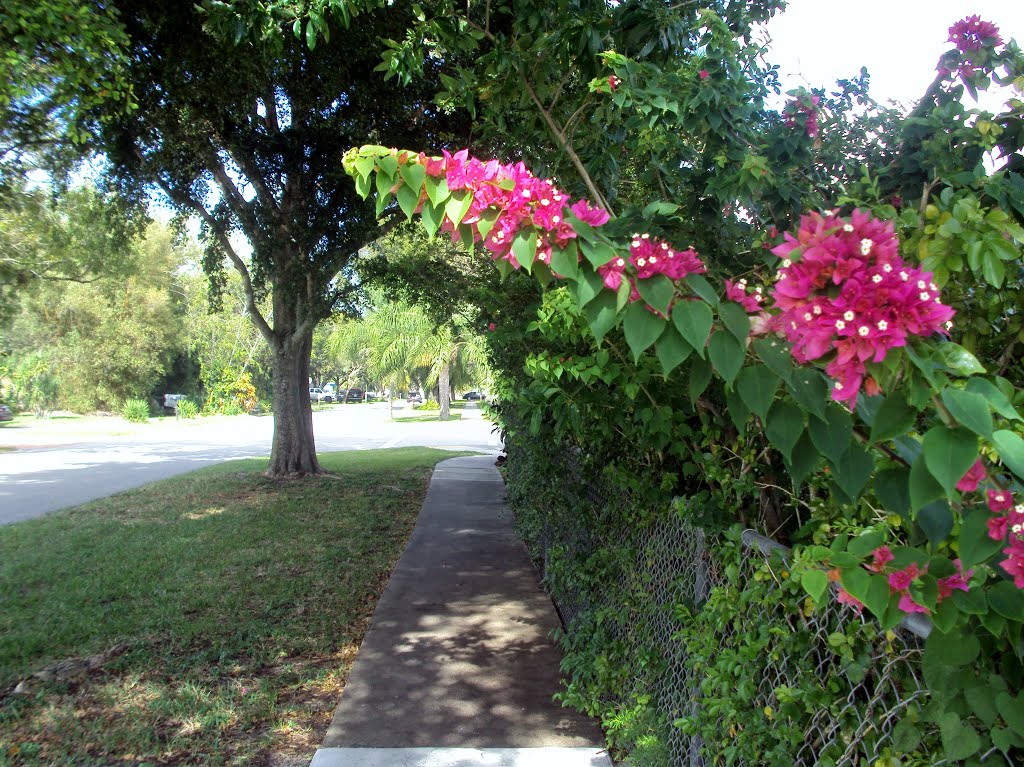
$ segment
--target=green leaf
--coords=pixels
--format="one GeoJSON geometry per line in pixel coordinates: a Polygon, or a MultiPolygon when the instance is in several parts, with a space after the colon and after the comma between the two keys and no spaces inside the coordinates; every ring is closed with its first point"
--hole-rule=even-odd
{"type": "Polygon", "coordinates": [[[986,593],[990,607],[997,613],[1010,620],[1020,622],[1024,621],[1024,591],[1016,587],[1012,582],[1004,580],[997,583],[986,593]]]}
{"type": "Polygon", "coordinates": [[[912,463],[909,480],[909,492],[911,511],[916,512],[929,503],[946,495],[942,487],[929,472],[925,464],[924,458],[922,454],[912,463]]]}
{"type": "Polygon", "coordinates": [[[988,535],[987,521],[989,517],[988,513],[979,509],[969,509],[964,511],[959,538],[959,555],[965,570],[984,562],[997,553],[1003,545],[1002,541],[993,541],[988,535]]]}
{"type": "Polygon", "coordinates": [[[890,598],[890,591],[887,580],[884,576],[870,576],[867,591],[862,601],[867,608],[877,617],[881,617],[885,612],[889,604],[890,598]]]}
{"type": "Polygon", "coordinates": [[[575,280],[579,272],[579,259],[578,248],[575,242],[569,241],[563,249],[553,244],[550,265],[553,272],[563,277],[571,280],[575,280]]]}
{"type": "Polygon", "coordinates": [[[395,183],[395,175],[398,169],[398,163],[396,158],[390,154],[386,154],[377,158],[377,163],[380,168],[382,173],[389,177],[389,187],[395,183]]]}
{"type": "Polygon", "coordinates": [[[571,289],[576,299],[577,306],[582,310],[588,304],[598,295],[607,293],[604,289],[604,284],[600,275],[595,271],[588,269],[582,269],[580,273],[581,277],[573,284],[571,289]]]}
{"type": "Polygon", "coordinates": [[[651,346],[663,332],[667,324],[666,320],[650,311],[642,302],[633,302],[625,312],[624,327],[625,338],[633,354],[634,361],[638,361],[643,352],[651,346]]]}
{"type": "MultiPolygon", "coordinates": [[[[956,589],[953,593],[952,598],[954,603],[961,612],[973,615],[981,615],[986,614],[989,610],[987,598],[983,590],[977,587],[970,589],[967,593],[956,589]]],[[[964,568],[968,570],[968,567],[961,557],[964,568]]]]}
{"type": "Polygon", "coordinates": [[[874,492],[884,508],[901,516],[906,516],[910,509],[909,480],[909,470],[903,467],[894,467],[885,469],[877,473],[873,485],[874,492]]]}
{"type": "Polygon", "coordinates": [[[975,356],[961,346],[951,342],[941,344],[937,348],[937,358],[951,371],[965,377],[986,372],[985,368],[979,362],[975,356]]]}
{"type": "Polygon", "coordinates": [[[698,274],[690,274],[683,279],[688,284],[695,294],[699,296],[708,304],[712,306],[717,306],[719,302],[718,296],[716,291],[704,277],[698,274]]]}
{"type": "Polygon", "coordinates": [[[742,400],[735,389],[731,389],[726,392],[726,410],[730,418],[740,435],[745,433],[746,425],[750,416],[750,410],[742,400]]]}
{"type": "Polygon", "coordinates": [[[592,242],[584,239],[580,241],[580,246],[583,254],[595,269],[608,263],[616,257],[616,251],[608,244],[601,241],[596,241],[592,242]]]}
{"type": "Polygon", "coordinates": [[[750,332],[750,321],[747,312],[738,304],[731,302],[727,302],[719,305],[719,314],[725,326],[735,337],[741,344],[745,344],[750,332]]]}
{"type": "Polygon", "coordinates": [[[434,237],[439,229],[443,219],[443,209],[425,202],[422,209],[421,216],[422,223],[430,238],[434,237]]]}
{"type": "Polygon", "coordinates": [[[674,325],[669,324],[665,331],[655,344],[656,352],[664,374],[667,375],[690,356],[693,349],[679,334],[674,325]]]}
{"type": "Polygon", "coordinates": [[[756,353],[764,363],[784,381],[790,381],[793,373],[792,359],[789,346],[778,339],[773,337],[755,339],[752,344],[756,353]]]}
{"type": "Polygon", "coordinates": [[[360,176],[367,177],[372,173],[375,167],[375,159],[371,156],[361,156],[356,158],[355,163],[355,167],[360,176]]]}
{"type": "Polygon", "coordinates": [[[846,494],[855,502],[874,470],[874,462],[870,453],[857,445],[852,445],[838,460],[832,463],[835,470],[835,480],[846,494]]]}
{"type": "Polygon", "coordinates": [[[523,229],[516,234],[512,242],[512,252],[515,259],[526,272],[530,274],[537,251],[537,236],[536,231],[529,229],[523,229]]]}
{"type": "Polygon", "coordinates": [[[987,400],[981,395],[953,387],[948,387],[943,390],[941,397],[948,410],[958,423],[982,437],[991,438],[993,430],[993,420],[987,400]]]}
{"type": "Polygon", "coordinates": [[[952,530],[954,521],[948,502],[944,498],[931,502],[919,510],[917,518],[917,522],[930,543],[934,546],[945,540],[952,530]]]}
{"type": "Polygon", "coordinates": [[[663,315],[667,316],[670,303],[674,295],[674,287],[670,279],[663,275],[656,275],[651,278],[637,281],[637,289],[644,301],[663,315]]]}
{"type": "MultiPolygon", "coordinates": [[[[473,196],[470,192],[461,191],[452,195],[445,203],[445,212],[448,219],[457,226],[461,224],[473,202],[473,196]]],[[[530,263],[532,267],[533,259],[530,258],[530,263]]],[[[515,239],[513,242],[513,249],[515,246],[515,239]]],[[[534,234],[534,242],[537,241],[534,234]]],[[[534,246],[534,253],[537,247],[534,246]]],[[[525,267],[529,272],[529,267],[525,267]]]]}
{"type": "Polygon", "coordinates": [[[1006,395],[1002,392],[988,379],[976,377],[972,377],[967,382],[965,390],[985,397],[993,411],[1008,419],[1015,420],[1024,420],[1012,405],[1006,395]]]}
{"type": "Polygon", "coordinates": [[[860,558],[865,557],[879,547],[884,541],[885,535],[883,531],[871,530],[867,530],[849,541],[846,551],[860,558]]]}
{"type": "Polygon", "coordinates": [[[713,314],[711,309],[705,302],[697,300],[691,301],[684,300],[677,303],[672,312],[672,319],[681,336],[695,349],[700,357],[705,357],[705,349],[713,322],[713,314]]]}
{"type": "MultiPolygon", "coordinates": [[[[444,205],[451,193],[447,184],[446,177],[443,176],[439,177],[426,177],[425,184],[428,198],[433,205],[440,207],[444,205]]],[[[499,214],[496,210],[490,209],[481,213],[481,219],[485,218],[489,221],[485,232],[483,228],[479,227],[482,237],[486,237],[499,214]]]]}
{"type": "Polygon", "coordinates": [[[943,634],[931,633],[926,641],[925,652],[928,661],[956,668],[967,666],[977,658],[981,649],[979,641],[974,635],[969,633],[951,634],[943,634]]]}
{"type": "Polygon", "coordinates": [[[1006,692],[1001,692],[996,696],[995,701],[996,706],[1000,714],[1012,730],[1019,736],[1024,735],[1024,699],[1019,695],[1015,698],[1006,692]]]}
{"type": "Polygon", "coordinates": [[[1008,430],[998,430],[993,435],[993,441],[998,451],[1003,464],[1019,478],[1024,479],[1024,439],[1013,432],[1008,430]]]}
{"type": "Polygon", "coordinates": [[[712,369],[710,363],[703,359],[698,358],[693,361],[690,366],[690,372],[688,386],[691,401],[695,404],[700,396],[708,386],[712,376],[712,369]]]}
{"type": "Polygon", "coordinates": [[[782,400],[777,400],[769,411],[767,416],[765,432],[771,442],[776,446],[787,461],[791,461],[791,454],[794,447],[804,430],[803,413],[795,404],[782,400]]]}
{"type": "Polygon", "coordinates": [[[939,726],[943,749],[943,755],[947,761],[955,761],[967,758],[977,753],[981,746],[981,740],[976,730],[969,725],[963,723],[958,715],[952,712],[946,712],[939,721],[939,726]]]}
{"type": "Polygon", "coordinates": [[[820,373],[816,370],[805,368],[799,368],[794,370],[788,384],[788,388],[796,400],[807,410],[820,418],[824,418],[826,409],[829,402],[828,385],[820,373]]]}
{"type": "Polygon", "coordinates": [[[737,380],[737,387],[740,395],[747,407],[759,417],[763,422],[772,403],[781,380],[765,365],[755,365],[744,368],[739,374],[737,380]]]}
{"type": "Polygon", "coordinates": [[[870,576],[868,572],[861,567],[857,567],[847,570],[843,570],[840,574],[840,583],[845,590],[852,596],[862,602],[866,601],[870,585],[870,576]]]}
{"type": "Polygon", "coordinates": [[[829,582],[826,572],[818,569],[812,569],[803,572],[801,578],[801,584],[805,590],[812,598],[816,604],[820,604],[822,597],[828,589],[829,582]]]}
{"type": "Polygon", "coordinates": [[[584,310],[590,329],[599,345],[604,337],[618,322],[619,316],[616,310],[616,303],[614,294],[606,291],[588,303],[584,310]]]}
{"type": "Polygon", "coordinates": [[[803,482],[816,468],[821,458],[820,454],[809,438],[805,431],[798,440],[792,451],[791,459],[785,463],[795,489],[798,489],[803,482]]]}
{"type": "Polygon", "coordinates": [[[305,39],[307,47],[311,51],[315,49],[317,40],[317,36],[316,29],[311,19],[309,19],[306,24],[305,33],[305,39]]]}
{"type": "Polygon", "coordinates": [[[411,221],[419,202],[419,194],[408,187],[408,186],[402,185],[398,188],[396,195],[400,209],[406,215],[407,219],[411,221]]]}
{"type": "Polygon", "coordinates": [[[962,428],[953,429],[943,426],[935,426],[925,434],[922,444],[922,452],[927,467],[932,476],[942,485],[949,496],[954,492],[955,486],[977,459],[978,455],[978,445],[977,436],[962,428]]]}
{"type": "Polygon", "coordinates": [[[708,346],[709,357],[719,375],[731,386],[743,364],[745,356],[745,348],[735,337],[723,331],[717,331],[712,334],[708,346]]]}
{"type": "Polygon", "coordinates": [[[986,725],[991,727],[998,714],[996,701],[993,696],[993,690],[983,683],[967,688],[964,692],[965,698],[973,713],[986,725]]]}
{"type": "MultiPolygon", "coordinates": [[[[406,184],[415,191],[418,197],[423,186],[426,176],[426,169],[418,163],[412,162],[408,162],[399,168],[400,175],[406,184]]],[[[359,168],[359,160],[355,163],[359,168]]]]}
{"type": "Polygon", "coordinates": [[[833,405],[826,409],[824,420],[816,417],[810,417],[808,425],[808,429],[814,443],[823,454],[835,463],[839,461],[851,446],[852,430],[852,418],[849,411],[842,407],[833,405]]]}
{"type": "Polygon", "coordinates": [[[905,399],[901,394],[894,393],[885,398],[875,415],[872,426],[870,438],[872,442],[886,441],[904,435],[912,430],[916,422],[917,412],[907,404],[905,399]]]}
{"type": "Polygon", "coordinates": [[[902,753],[910,753],[914,751],[920,743],[922,738],[922,732],[910,718],[904,718],[899,720],[892,732],[892,740],[893,748],[902,753]]]}

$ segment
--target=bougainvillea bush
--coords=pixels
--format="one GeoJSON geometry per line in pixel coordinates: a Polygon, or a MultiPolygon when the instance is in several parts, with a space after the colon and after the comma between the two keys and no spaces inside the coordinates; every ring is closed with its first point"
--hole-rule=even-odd
{"type": "MultiPolygon", "coordinates": [[[[548,445],[575,444],[585,457],[590,434],[644,448],[601,459],[627,491],[654,471],[650,484],[711,532],[741,521],[794,545],[788,574],[814,606],[836,601],[874,616],[881,632],[894,628],[909,614],[925,614],[932,626],[922,664],[930,695],[915,711],[915,722],[937,736],[942,752],[913,757],[969,764],[1020,764],[1024,751],[1024,416],[1021,309],[1024,179],[1018,174],[1024,71],[1019,50],[988,23],[972,16],[954,25],[934,85],[905,126],[902,150],[829,199],[828,208],[799,211],[784,228],[751,224],[763,265],[727,276],[686,242],[676,244],[656,232],[624,229],[603,205],[571,197],[551,179],[534,176],[524,164],[476,158],[467,149],[435,156],[371,145],[350,151],[343,162],[363,196],[375,193],[378,213],[393,208],[491,258],[503,274],[528,272],[560,300],[545,302],[546,319],[576,333],[572,343],[540,344],[526,360],[527,390],[513,393],[533,432],[551,434],[548,445]],[[995,82],[1016,91],[999,116],[963,108],[961,97],[995,82]],[[983,155],[994,151],[1002,170],[985,170],[983,155]],[[593,391],[619,408],[602,408],[593,391]]],[[[813,153],[828,125],[820,97],[796,93],[774,129],[787,129],[813,153]]],[[[608,54],[610,73],[592,88],[631,105],[643,96],[631,87],[650,73],[621,55],[608,54]]],[[[651,219],[676,207],[663,200],[644,209],[651,219]]],[[[692,73],[698,86],[710,77],[702,68],[692,73]]]]}

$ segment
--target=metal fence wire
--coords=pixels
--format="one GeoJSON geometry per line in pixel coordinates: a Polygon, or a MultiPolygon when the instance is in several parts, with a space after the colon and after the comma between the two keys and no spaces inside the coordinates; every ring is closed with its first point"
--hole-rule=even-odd
{"type": "MultiPolygon", "coordinates": [[[[672,723],[699,710],[702,679],[687,667],[686,645],[680,639],[679,604],[698,611],[715,587],[725,586],[725,574],[706,545],[704,533],[680,520],[676,514],[649,515],[649,521],[624,525],[597,525],[591,511],[628,503],[626,496],[599,482],[573,482],[572,465],[559,475],[560,507],[533,509],[534,520],[523,533],[543,570],[544,583],[560,614],[567,633],[594,630],[593,617],[600,612],[602,627],[624,644],[634,685],[632,693],[650,696],[671,767],[700,767],[724,761],[714,758],[731,740],[724,722],[719,743],[705,743],[672,723]],[[593,571],[594,552],[612,552],[598,573],[593,571]],[[609,629],[607,614],[620,616],[609,629]]],[[[884,633],[871,619],[835,602],[809,614],[782,602],[793,597],[763,578],[756,587],[770,589],[769,599],[757,602],[756,613],[743,616],[744,625],[765,625],[786,632],[802,631],[810,635],[806,657],[793,658],[766,647],[760,684],[749,703],[752,709],[779,708],[776,692],[781,688],[802,688],[808,674],[831,681],[833,699],[805,719],[802,742],[790,749],[785,765],[855,767],[884,758],[893,747],[893,731],[908,708],[927,694],[919,668],[927,623],[902,624],[885,640],[886,650],[875,652],[863,675],[847,675],[843,659],[829,643],[829,636],[864,625],[883,638],[884,633]]],[[[736,588],[745,589],[778,545],[750,531],[743,535],[742,563],[736,588]]],[[[605,519],[645,519],[644,515],[604,514],[605,519]]],[[[718,635],[723,645],[729,637],[718,635]]]]}

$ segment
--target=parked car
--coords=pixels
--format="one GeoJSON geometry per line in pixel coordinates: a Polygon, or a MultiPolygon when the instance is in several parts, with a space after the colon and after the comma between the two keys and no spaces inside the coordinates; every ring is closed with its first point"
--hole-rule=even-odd
{"type": "Polygon", "coordinates": [[[339,401],[342,401],[342,395],[344,395],[344,401],[349,402],[353,402],[362,401],[364,396],[364,391],[357,388],[350,388],[339,392],[339,401]]]}
{"type": "Polygon", "coordinates": [[[463,399],[468,401],[483,400],[487,398],[482,394],[476,391],[469,391],[463,395],[463,399]]]}
{"type": "Polygon", "coordinates": [[[14,417],[12,412],[8,406],[4,405],[0,405],[0,421],[8,421],[13,420],[14,417]]]}
{"type": "Polygon", "coordinates": [[[322,389],[318,387],[309,387],[310,402],[333,401],[331,400],[325,400],[324,397],[331,395],[326,395],[322,389]]]}
{"type": "Polygon", "coordinates": [[[418,392],[409,392],[407,396],[407,402],[411,404],[422,404],[423,400],[422,394],[418,392]]]}

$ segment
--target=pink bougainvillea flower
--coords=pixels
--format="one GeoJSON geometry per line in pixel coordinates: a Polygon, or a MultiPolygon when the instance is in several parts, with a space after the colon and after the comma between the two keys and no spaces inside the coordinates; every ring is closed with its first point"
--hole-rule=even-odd
{"type": "Polygon", "coordinates": [[[783,260],[772,291],[773,307],[782,311],[777,317],[777,326],[792,344],[792,354],[798,362],[805,363],[831,355],[825,370],[834,381],[832,398],[853,408],[867,374],[867,363],[881,363],[889,350],[906,345],[908,337],[945,333],[954,311],[942,303],[931,274],[904,264],[898,252],[899,245],[892,223],[873,218],[870,214],[856,209],[848,219],[814,212],[803,217],[797,234],[784,233],[784,242],[771,250],[783,260]]]}
{"type": "Polygon", "coordinates": [[[965,53],[980,50],[983,45],[999,46],[1002,42],[998,27],[993,23],[981,20],[980,16],[972,15],[956,22],[949,29],[949,36],[948,41],[954,44],[960,51],[965,53]]]}
{"type": "Polygon", "coordinates": [[[710,75],[707,69],[701,69],[699,72],[699,76],[701,80],[705,80],[709,78],[710,75]]]}
{"type": "Polygon", "coordinates": [[[913,581],[920,573],[920,569],[916,563],[912,563],[901,570],[895,571],[888,576],[888,582],[891,592],[895,593],[904,591],[909,588],[913,581]]]}
{"type": "Polygon", "coordinates": [[[1007,534],[1009,527],[1009,520],[1008,516],[1001,516],[988,519],[986,523],[988,530],[988,537],[993,540],[998,541],[1002,541],[1006,539],[1007,534]]]}
{"type": "Polygon", "coordinates": [[[937,580],[938,594],[938,601],[940,602],[944,599],[949,598],[954,590],[959,590],[965,592],[969,592],[969,581],[975,571],[969,570],[965,573],[962,568],[961,559],[957,559],[953,562],[957,569],[957,573],[937,580]]]}
{"type": "Polygon", "coordinates": [[[881,573],[889,562],[893,561],[894,557],[888,546],[881,546],[872,551],[872,561],[868,568],[870,570],[877,573],[881,573]]]}
{"type": "Polygon", "coordinates": [[[810,138],[816,138],[819,132],[818,117],[818,109],[820,102],[820,96],[815,95],[810,97],[794,98],[787,103],[785,110],[787,126],[792,127],[798,125],[798,116],[803,114],[805,131],[810,138]]]}
{"type": "Polygon", "coordinates": [[[837,600],[839,603],[848,605],[854,609],[859,614],[863,611],[864,604],[851,595],[843,588],[839,586],[837,593],[837,600]]]}
{"type": "Polygon", "coordinates": [[[727,300],[732,301],[741,305],[748,314],[757,314],[763,310],[764,295],[761,287],[754,288],[753,292],[748,292],[747,279],[741,279],[735,283],[727,279],[725,281],[726,295],[727,300]]]}
{"type": "Polygon", "coordinates": [[[1010,575],[1013,579],[1014,584],[1020,589],[1024,589],[1024,538],[1017,537],[1011,543],[1003,552],[1006,556],[1006,559],[1000,563],[1000,567],[1010,575]]]}
{"type": "Polygon", "coordinates": [[[570,208],[573,215],[579,220],[592,226],[597,227],[607,223],[610,217],[607,212],[599,208],[592,207],[588,201],[581,199],[570,208]]]}
{"type": "Polygon", "coordinates": [[[979,484],[986,477],[986,471],[980,457],[956,484],[956,489],[962,492],[972,492],[976,490],[979,484]]]}
{"type": "Polygon", "coordinates": [[[904,592],[901,596],[898,606],[901,611],[908,614],[917,613],[926,614],[930,614],[929,610],[915,601],[908,592],[904,592]]]}
{"type": "Polygon", "coordinates": [[[626,267],[626,260],[621,257],[617,257],[608,263],[598,268],[598,273],[602,278],[605,286],[611,290],[617,290],[623,279],[626,267]]]}
{"type": "Polygon", "coordinates": [[[996,489],[989,489],[987,492],[987,504],[990,511],[997,513],[1010,510],[1014,505],[1013,495],[1008,491],[996,489]]]}
{"type": "Polygon", "coordinates": [[[615,75],[611,75],[608,79],[608,83],[611,90],[614,92],[618,86],[622,82],[620,78],[615,75]]]}

